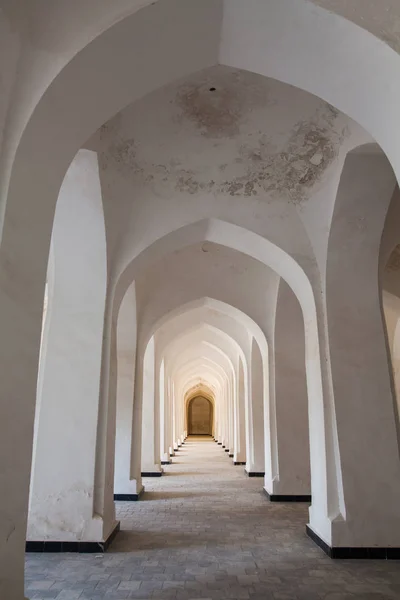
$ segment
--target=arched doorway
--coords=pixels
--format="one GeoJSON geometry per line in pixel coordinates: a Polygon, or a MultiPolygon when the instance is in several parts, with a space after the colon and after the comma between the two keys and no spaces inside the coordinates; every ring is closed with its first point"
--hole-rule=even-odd
{"type": "Polygon", "coordinates": [[[195,396],[190,402],[188,408],[188,431],[189,435],[212,435],[213,408],[211,402],[203,396],[195,396]]]}

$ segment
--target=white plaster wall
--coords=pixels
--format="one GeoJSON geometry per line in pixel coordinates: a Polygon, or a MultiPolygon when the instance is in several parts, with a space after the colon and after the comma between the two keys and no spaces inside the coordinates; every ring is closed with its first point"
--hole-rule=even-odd
{"type": "Polygon", "coordinates": [[[156,367],[155,339],[152,337],[149,342],[146,349],[144,358],[143,389],[142,428],[141,467],[142,472],[161,472],[160,457],[160,405],[159,394],[160,386],[159,371],[156,367]]]}
{"type": "Polygon", "coordinates": [[[391,363],[391,370],[394,396],[396,400],[396,414],[397,428],[399,425],[400,397],[400,329],[399,325],[400,315],[400,301],[399,297],[393,295],[388,292],[384,291],[382,296],[383,300],[383,306],[387,337],[391,363]]]}
{"type": "Polygon", "coordinates": [[[341,512],[334,524],[333,535],[335,545],[347,545],[351,536],[358,544],[380,545],[384,538],[394,544],[400,532],[397,510],[400,491],[400,467],[398,451],[397,422],[381,308],[381,294],[378,283],[379,253],[384,223],[395,185],[393,173],[385,156],[353,153],[348,156],[342,176],[330,234],[327,270],[327,311],[334,396],[334,415],[339,425],[337,432],[343,490],[341,512]],[[369,502],[360,505],[359,498],[368,493],[369,502]],[[383,498],[375,496],[383,486],[387,490],[383,498]],[[371,487],[371,473],[374,473],[375,486],[371,487]],[[358,432],[356,445],[353,432],[358,432]]]}
{"type": "Polygon", "coordinates": [[[103,534],[100,515],[93,515],[94,478],[103,326],[106,284],[106,258],[104,224],[96,153],[81,150],[72,163],[61,189],[56,212],[52,241],[54,262],[52,275],[54,279],[49,300],[51,306],[46,337],[40,405],[37,425],[35,462],[33,466],[32,486],[28,527],[28,540],[100,541],[103,534]]]}
{"type": "Polygon", "coordinates": [[[272,488],[270,492],[279,495],[311,495],[310,458],[308,418],[308,402],[305,367],[305,349],[304,322],[300,306],[295,296],[286,283],[280,280],[275,322],[274,348],[275,352],[275,392],[277,443],[277,473],[272,482],[272,488]]]}
{"type": "Polygon", "coordinates": [[[136,299],[134,282],[127,291],[120,308],[117,327],[117,366],[118,372],[117,393],[116,430],[115,461],[114,494],[126,494],[135,493],[136,485],[132,480],[131,467],[132,457],[133,402],[136,358],[136,299]]]}
{"type": "Polygon", "coordinates": [[[246,472],[264,473],[266,465],[266,452],[265,445],[267,442],[264,437],[264,432],[269,429],[269,424],[264,422],[264,418],[268,419],[269,415],[264,414],[266,389],[264,384],[265,380],[264,375],[265,364],[259,347],[254,338],[252,342],[251,364],[249,384],[247,427],[246,468],[246,472]]]}
{"type": "Polygon", "coordinates": [[[248,379],[245,375],[243,362],[241,358],[238,356],[237,401],[235,409],[235,435],[234,454],[233,461],[244,463],[246,462],[246,405],[249,401],[248,394],[248,379]]]}

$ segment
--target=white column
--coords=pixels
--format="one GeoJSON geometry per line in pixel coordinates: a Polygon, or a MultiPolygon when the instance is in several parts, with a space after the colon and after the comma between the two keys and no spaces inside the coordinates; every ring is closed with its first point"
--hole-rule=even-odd
{"type": "Polygon", "coordinates": [[[116,427],[115,465],[114,482],[114,493],[119,500],[137,493],[136,481],[132,476],[132,441],[133,419],[133,407],[135,372],[136,354],[136,300],[134,283],[132,283],[125,295],[120,308],[117,327],[117,394],[116,427]]]}
{"type": "Polygon", "coordinates": [[[236,387],[236,380],[235,373],[230,373],[229,378],[229,391],[228,414],[228,432],[229,436],[227,448],[229,449],[229,454],[234,454],[234,408],[236,401],[236,396],[237,392],[236,387]]]}
{"type": "Polygon", "coordinates": [[[106,287],[106,246],[100,187],[96,154],[82,149],[77,155],[70,167],[61,188],[56,211],[52,241],[54,256],[54,282],[49,282],[49,325],[44,345],[41,395],[36,423],[35,457],[32,476],[27,538],[36,541],[102,541],[111,525],[103,521],[104,512],[94,515],[95,472],[99,410],[99,397],[106,287]]]}
{"type": "Polygon", "coordinates": [[[144,359],[143,376],[143,395],[142,418],[142,446],[141,469],[142,473],[150,473],[161,474],[160,451],[159,438],[160,440],[159,425],[160,421],[159,416],[160,409],[159,390],[159,369],[156,369],[155,360],[155,341],[153,336],[148,343],[145,353],[144,359]]]}
{"type": "Polygon", "coordinates": [[[311,496],[310,459],[308,417],[308,400],[305,367],[305,344],[303,315],[298,301],[293,292],[284,280],[280,280],[277,299],[274,339],[275,395],[276,425],[276,434],[277,450],[275,459],[277,463],[277,473],[271,482],[266,482],[266,490],[278,500],[280,496],[311,496]]]}
{"type": "Polygon", "coordinates": [[[160,453],[161,463],[164,464],[170,463],[169,448],[169,421],[170,419],[169,402],[167,379],[165,375],[165,363],[162,359],[159,370],[159,399],[160,421],[160,453]]]}
{"type": "Polygon", "coordinates": [[[170,376],[168,374],[168,382],[167,386],[168,392],[168,435],[169,453],[170,457],[174,457],[174,442],[173,444],[174,436],[174,421],[173,408],[174,410],[173,401],[173,383],[170,376]]]}
{"type": "Polygon", "coordinates": [[[246,472],[250,474],[255,473],[259,474],[265,472],[264,439],[264,367],[260,349],[256,341],[253,338],[251,354],[251,369],[249,369],[250,380],[249,384],[248,413],[246,439],[247,439],[246,454],[246,472]]]}
{"type": "Polygon", "coordinates": [[[246,400],[245,396],[246,392],[245,387],[245,377],[242,358],[238,355],[237,366],[237,388],[235,412],[235,444],[233,461],[236,463],[246,463],[246,439],[245,416],[245,404],[246,400]]]}
{"type": "MultiPolygon", "coordinates": [[[[327,435],[326,456],[330,468],[327,472],[327,516],[320,501],[315,507],[315,495],[321,492],[314,487],[314,470],[326,457],[317,456],[313,444],[314,427],[318,413],[310,404],[310,436],[313,503],[310,510],[310,528],[331,547],[385,549],[400,546],[400,472],[398,424],[381,309],[381,291],[379,287],[379,255],[386,211],[394,185],[393,174],[386,158],[382,155],[351,153],[346,160],[341,179],[333,215],[328,248],[326,289],[315,291],[322,350],[322,363],[330,365],[331,396],[325,397],[324,416],[327,435]]],[[[315,352],[315,346],[308,352],[315,352]]]]}

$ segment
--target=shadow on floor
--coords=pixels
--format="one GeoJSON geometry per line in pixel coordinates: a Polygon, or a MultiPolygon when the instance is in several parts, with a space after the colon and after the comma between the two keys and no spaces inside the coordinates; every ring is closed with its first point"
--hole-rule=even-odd
{"type": "Polygon", "coordinates": [[[163,477],[165,476],[169,477],[182,476],[190,476],[190,478],[194,477],[207,475],[210,474],[211,476],[212,471],[206,470],[199,470],[196,472],[190,472],[190,473],[178,471],[164,471],[164,473],[163,477]]]}
{"type": "Polygon", "coordinates": [[[109,550],[109,553],[130,551],[128,552],[133,554],[137,551],[138,552],[151,549],[153,551],[167,549],[192,548],[195,547],[206,547],[208,543],[215,545],[215,540],[212,535],[203,532],[203,536],[197,533],[175,533],[170,531],[161,533],[155,532],[134,532],[125,530],[121,530],[109,550]]]}
{"type": "MultiPolygon", "coordinates": [[[[140,501],[150,501],[178,499],[201,497],[202,495],[201,491],[193,492],[177,492],[159,491],[161,492],[149,491],[150,492],[145,491],[142,496],[140,501]]],[[[207,495],[213,495],[210,491],[207,495]]],[[[215,493],[218,495],[218,492],[215,493]]]]}

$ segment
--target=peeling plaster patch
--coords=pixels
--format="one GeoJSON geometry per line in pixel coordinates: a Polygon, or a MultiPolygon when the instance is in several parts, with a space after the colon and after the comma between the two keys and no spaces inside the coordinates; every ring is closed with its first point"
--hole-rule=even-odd
{"type": "Polygon", "coordinates": [[[175,189],[181,192],[185,192],[191,194],[196,194],[203,191],[211,192],[215,185],[214,179],[207,182],[201,182],[195,179],[193,174],[190,174],[190,172],[184,171],[179,173],[178,174],[178,178],[175,187],[175,189]]]}
{"type": "Polygon", "coordinates": [[[118,172],[124,175],[135,175],[143,173],[143,169],[139,164],[136,158],[137,150],[134,139],[126,139],[116,140],[108,146],[107,145],[106,151],[101,152],[99,158],[99,165],[102,170],[106,170],[109,165],[110,161],[114,164],[118,172]]]}
{"type": "Polygon", "coordinates": [[[346,128],[337,134],[334,125],[338,113],[327,104],[325,111],[321,114],[316,115],[315,119],[310,121],[300,121],[293,129],[287,141],[279,151],[275,151],[265,135],[259,137],[257,146],[243,144],[240,148],[240,162],[246,164],[246,173],[229,181],[225,181],[221,186],[220,190],[233,196],[241,195],[251,196],[263,191],[272,194],[278,194],[294,204],[299,204],[309,196],[309,191],[322,177],[328,167],[337,155],[340,145],[347,133],[346,128]]]}
{"type": "Polygon", "coordinates": [[[196,123],[204,136],[209,137],[228,137],[236,135],[239,131],[238,122],[240,118],[240,108],[231,93],[224,89],[219,89],[212,93],[205,88],[192,86],[181,89],[177,97],[177,101],[185,116],[196,123]]]}
{"type": "Polygon", "coordinates": [[[395,272],[400,271],[400,245],[397,245],[396,247],[391,254],[389,259],[385,268],[385,271],[391,272],[395,272]]]}
{"type": "Polygon", "coordinates": [[[102,170],[110,169],[140,188],[150,187],[155,194],[167,199],[173,193],[204,196],[212,194],[239,197],[260,197],[265,201],[277,200],[299,205],[310,196],[310,192],[323,178],[325,172],[337,155],[341,144],[349,132],[347,128],[348,119],[328,104],[291,87],[247,72],[219,66],[195,74],[186,82],[167,87],[120,113],[101,128],[99,135],[99,163],[102,170]]]}
{"type": "Polygon", "coordinates": [[[204,137],[215,138],[233,137],[239,133],[241,122],[248,111],[258,106],[265,106],[272,103],[265,85],[254,85],[254,80],[246,72],[218,67],[210,69],[208,75],[200,81],[190,82],[181,86],[176,95],[176,103],[182,112],[176,118],[179,123],[188,120],[192,122],[204,137]]]}

